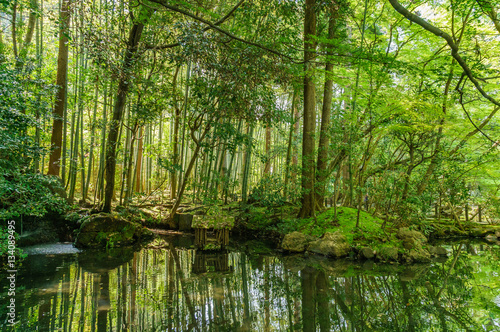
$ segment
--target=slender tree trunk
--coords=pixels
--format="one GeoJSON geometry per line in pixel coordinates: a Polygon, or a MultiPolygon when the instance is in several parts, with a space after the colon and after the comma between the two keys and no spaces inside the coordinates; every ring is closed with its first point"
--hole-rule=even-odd
{"type": "MultiPolygon", "coordinates": [[[[324,94],[322,111],[321,126],[319,142],[317,163],[316,182],[316,207],[319,211],[324,209],[324,203],[326,192],[326,182],[328,175],[329,136],[330,136],[329,130],[330,124],[332,99],[333,97],[333,80],[331,76],[331,73],[333,69],[333,63],[329,57],[333,56],[333,47],[329,44],[327,52],[327,63],[325,69],[325,75],[324,94]]],[[[336,17],[337,13],[335,7],[332,6],[329,19],[328,38],[330,41],[334,40],[336,27],[336,17]]]]}
{"type": "Polygon", "coordinates": [[[242,200],[243,204],[246,204],[247,200],[248,186],[248,180],[250,172],[250,167],[252,147],[251,142],[253,135],[254,128],[249,124],[248,123],[247,132],[249,142],[248,142],[244,156],[244,160],[242,166],[243,166],[242,183],[242,200]]]}
{"type": "Polygon", "coordinates": [[[142,170],[143,154],[143,146],[144,126],[140,126],[139,132],[138,145],[137,157],[136,172],[136,180],[135,184],[136,186],[135,191],[138,193],[142,191],[143,190],[141,174],[142,170]]]}
{"type": "MultiPolygon", "coordinates": [[[[296,91],[296,100],[294,112],[294,122],[293,127],[295,140],[299,137],[300,129],[300,114],[298,106],[299,102],[299,93],[300,92],[296,91]]],[[[296,144],[293,144],[292,149],[292,165],[291,178],[291,182],[295,184],[297,183],[298,158],[298,149],[296,144]]]]}
{"type": "Polygon", "coordinates": [[[56,83],[59,88],[56,97],[53,113],[53,122],[51,140],[51,151],[49,161],[49,165],[48,174],[51,175],[59,176],[60,168],[60,163],[62,140],[62,136],[64,109],[66,101],[68,52],[68,40],[67,36],[70,22],[70,14],[69,7],[71,3],[71,0],[63,0],[60,15],[61,24],[59,36],[58,66],[56,83]]]}
{"type": "MultiPolygon", "coordinates": [[[[182,133],[180,157],[179,161],[181,170],[183,170],[187,159],[186,154],[187,154],[188,146],[185,150],[185,143],[186,121],[187,105],[189,97],[189,83],[191,72],[191,63],[189,60],[188,62],[186,74],[185,91],[184,95],[183,114],[182,118],[184,119],[182,126],[182,133]]],[[[178,183],[182,182],[183,176],[183,172],[179,172],[179,176],[178,183]]],[[[179,195],[176,193],[177,197],[179,195]]]]}
{"type": "Polygon", "coordinates": [[[111,202],[113,197],[116,166],[116,151],[118,143],[118,134],[129,88],[129,84],[130,72],[132,69],[137,48],[144,26],[142,23],[135,23],[131,29],[129,36],[126,52],[125,52],[121,78],[118,86],[118,90],[113,111],[113,115],[108,134],[107,150],[105,159],[106,165],[106,183],[104,204],[103,208],[103,212],[111,212],[111,202]]]}
{"type": "Polygon", "coordinates": [[[188,181],[195,164],[197,158],[200,151],[202,142],[210,129],[210,126],[207,125],[204,130],[201,134],[198,140],[194,139],[194,130],[192,130],[191,135],[194,141],[196,146],[191,156],[191,158],[182,181],[179,189],[179,193],[174,205],[171,211],[170,218],[173,218],[180,204],[188,181]]]}
{"type": "Polygon", "coordinates": [[[302,157],[302,191],[301,208],[297,217],[307,218],[315,215],[315,194],[314,190],[315,174],[315,166],[314,160],[316,119],[315,98],[314,67],[312,60],[316,52],[316,43],[315,39],[316,33],[316,15],[315,10],[316,0],[306,0],[305,7],[304,32],[304,69],[305,73],[304,80],[304,109],[303,132],[302,157]]]}
{"type": "Polygon", "coordinates": [[[95,135],[96,117],[98,101],[99,94],[98,89],[98,82],[96,82],[95,93],[95,98],[91,128],[91,140],[89,148],[89,157],[87,177],[86,181],[85,190],[84,189],[82,200],[86,201],[88,194],[89,187],[91,178],[91,174],[94,162],[94,147],[95,135]]]}
{"type": "Polygon", "coordinates": [[[293,137],[294,135],[295,123],[299,120],[295,118],[295,113],[297,106],[297,102],[298,94],[295,88],[292,96],[292,100],[291,115],[290,113],[291,120],[288,140],[288,144],[286,158],[286,165],[284,185],[285,189],[284,196],[288,197],[288,190],[290,179],[290,173],[291,169],[290,164],[292,156],[293,137]]]}
{"type": "Polygon", "coordinates": [[[266,160],[264,170],[264,175],[266,175],[270,174],[271,166],[270,154],[271,140],[271,127],[270,125],[266,125],[265,132],[265,150],[266,160]]]}
{"type": "MultiPolygon", "coordinates": [[[[42,51],[41,44],[41,22],[37,18],[36,23],[36,60],[37,66],[36,70],[37,74],[37,78],[40,82],[41,78],[42,64],[41,59],[42,59],[41,55],[42,51]]],[[[40,129],[41,125],[40,120],[40,110],[39,108],[41,104],[41,92],[39,91],[37,95],[37,106],[35,112],[35,118],[37,124],[35,130],[35,144],[38,148],[41,142],[40,139],[40,129]]],[[[40,156],[36,155],[34,162],[34,171],[37,172],[40,170],[40,156]]],[[[1,38],[1,33],[0,35],[0,48],[4,47],[1,38]]],[[[43,162],[42,164],[41,172],[43,175],[43,162]]],[[[0,56],[2,53],[0,49],[0,56]]]]}
{"type": "Polygon", "coordinates": [[[11,26],[12,38],[13,48],[15,62],[18,56],[17,43],[17,0],[14,0],[13,4],[12,13],[12,22],[11,26]]]}
{"type": "Polygon", "coordinates": [[[102,118],[103,122],[101,132],[101,137],[100,152],[98,173],[96,187],[95,197],[94,201],[97,199],[101,200],[103,196],[104,187],[105,153],[106,140],[107,114],[107,82],[104,86],[104,94],[103,92],[104,99],[103,114],[102,118]]]}
{"type": "Polygon", "coordinates": [[[78,147],[80,139],[80,133],[79,128],[81,124],[80,121],[80,115],[81,107],[78,111],[74,110],[74,115],[76,118],[76,124],[74,121],[74,140],[72,148],[72,152],[70,160],[69,183],[69,190],[68,199],[71,204],[74,200],[74,196],[76,185],[77,171],[78,163],[77,165],[78,159],[78,147]]]}
{"type": "Polygon", "coordinates": [[[26,57],[28,53],[28,49],[31,43],[34,34],[36,21],[37,19],[37,14],[38,4],[37,0],[30,0],[30,13],[29,17],[27,30],[24,41],[22,47],[19,52],[19,55],[16,60],[16,67],[18,70],[22,69],[26,57]]]}
{"type": "MultiPolygon", "coordinates": [[[[181,111],[178,105],[177,98],[176,99],[177,93],[177,79],[180,68],[178,65],[174,74],[173,81],[173,97],[175,113],[174,119],[173,134],[173,164],[176,165],[179,163],[179,132],[181,111]]],[[[171,173],[171,199],[175,199],[177,192],[177,171],[173,170],[171,173]]]]}

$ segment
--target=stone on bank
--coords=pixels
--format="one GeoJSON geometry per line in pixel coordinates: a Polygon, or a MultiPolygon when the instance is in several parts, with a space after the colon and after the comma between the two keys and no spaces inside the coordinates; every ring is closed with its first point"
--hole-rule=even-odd
{"type": "Polygon", "coordinates": [[[75,246],[81,248],[92,248],[115,247],[131,245],[153,237],[153,233],[146,228],[139,224],[128,221],[118,216],[104,213],[99,213],[89,217],[81,226],[75,241],[75,246]]]}

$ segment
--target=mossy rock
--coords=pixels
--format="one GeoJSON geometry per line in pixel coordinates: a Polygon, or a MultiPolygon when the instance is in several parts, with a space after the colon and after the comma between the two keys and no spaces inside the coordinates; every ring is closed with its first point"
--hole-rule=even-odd
{"type": "Polygon", "coordinates": [[[104,213],[91,215],[86,221],[82,223],[75,242],[75,246],[81,248],[91,248],[114,247],[127,246],[149,238],[153,238],[152,232],[139,224],[128,221],[118,216],[104,213]]]}
{"type": "Polygon", "coordinates": [[[381,261],[396,262],[398,261],[399,256],[399,252],[398,248],[390,247],[383,247],[378,250],[378,251],[376,255],[377,259],[381,261]]]}
{"type": "Polygon", "coordinates": [[[427,242],[427,238],[421,232],[414,230],[410,230],[409,228],[405,227],[404,228],[400,228],[397,232],[397,238],[403,240],[404,243],[405,241],[415,243],[413,242],[417,241],[424,243],[427,242]]]}
{"type": "Polygon", "coordinates": [[[359,256],[364,259],[373,259],[375,255],[374,252],[374,250],[370,247],[363,247],[359,252],[359,256]]]}
{"type": "Polygon", "coordinates": [[[310,237],[300,232],[295,231],[295,232],[290,233],[285,235],[281,246],[283,249],[292,252],[304,252],[311,241],[310,237]]]}
{"type": "Polygon", "coordinates": [[[327,256],[338,257],[343,257],[348,255],[350,251],[350,247],[344,235],[339,232],[332,233],[326,232],[322,238],[316,241],[311,242],[309,246],[308,250],[312,252],[327,256]]]}
{"type": "Polygon", "coordinates": [[[429,252],[421,247],[416,247],[416,248],[409,251],[409,253],[405,254],[407,261],[415,263],[427,263],[431,261],[431,256],[429,252]]]}
{"type": "Polygon", "coordinates": [[[487,227],[477,227],[471,228],[469,232],[470,236],[475,237],[485,237],[489,235],[495,235],[497,231],[498,233],[498,228],[489,226],[491,227],[485,226],[487,227]]]}

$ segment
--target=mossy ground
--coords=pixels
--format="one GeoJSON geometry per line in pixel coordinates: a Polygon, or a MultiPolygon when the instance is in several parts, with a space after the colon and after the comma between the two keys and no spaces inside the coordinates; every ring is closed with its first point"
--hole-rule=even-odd
{"type": "Polygon", "coordinates": [[[281,210],[277,210],[272,213],[263,208],[250,207],[246,213],[246,217],[243,221],[245,228],[257,231],[276,231],[282,234],[299,231],[312,236],[320,237],[326,232],[335,232],[339,231],[344,235],[351,246],[361,247],[366,246],[370,246],[374,249],[387,246],[397,247],[401,246],[400,240],[396,238],[394,230],[387,227],[383,228],[384,221],[364,211],[360,211],[359,224],[359,228],[356,227],[358,209],[346,207],[337,207],[336,212],[331,208],[327,209],[319,214],[314,218],[310,218],[300,219],[296,218],[297,212],[297,208],[285,207],[281,210]]]}
{"type": "Polygon", "coordinates": [[[384,224],[383,220],[364,211],[359,211],[359,227],[356,227],[357,221],[358,210],[353,208],[345,207],[337,207],[336,214],[334,209],[330,208],[322,212],[315,218],[302,219],[297,221],[299,227],[298,230],[307,234],[318,237],[322,235],[326,232],[341,232],[346,238],[350,245],[359,247],[368,246],[375,248],[387,246],[399,246],[400,242],[396,237],[394,232],[389,229],[383,228],[384,224]]]}

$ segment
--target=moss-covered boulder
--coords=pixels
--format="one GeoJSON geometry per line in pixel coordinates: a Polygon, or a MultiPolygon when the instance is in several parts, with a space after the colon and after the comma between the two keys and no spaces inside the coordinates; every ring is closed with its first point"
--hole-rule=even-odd
{"type": "Polygon", "coordinates": [[[376,254],[377,259],[381,261],[393,262],[397,262],[399,258],[399,252],[398,248],[392,247],[381,247],[376,254]]]}
{"type": "Polygon", "coordinates": [[[75,241],[75,246],[81,248],[119,247],[133,244],[149,238],[153,238],[153,233],[141,225],[131,222],[112,214],[101,213],[90,216],[81,226],[75,241]]]}
{"type": "Polygon", "coordinates": [[[310,238],[306,235],[302,233],[296,231],[285,235],[281,245],[283,249],[292,252],[304,252],[306,249],[310,241],[310,238]]]}
{"type": "Polygon", "coordinates": [[[407,227],[403,227],[398,230],[396,235],[399,240],[400,238],[403,242],[408,242],[412,243],[419,242],[423,243],[427,242],[427,237],[426,239],[425,235],[420,232],[415,230],[411,230],[407,227]]]}
{"type": "Polygon", "coordinates": [[[347,256],[350,251],[350,247],[344,235],[339,232],[331,233],[327,231],[321,239],[311,242],[309,246],[308,250],[312,252],[327,256],[338,257],[342,257],[347,256]]]}
{"type": "Polygon", "coordinates": [[[409,262],[416,263],[427,263],[431,261],[431,256],[429,252],[421,247],[417,247],[414,249],[410,250],[408,254],[405,255],[405,256],[409,262]]]}
{"type": "Polygon", "coordinates": [[[363,247],[359,252],[359,254],[360,258],[367,259],[373,259],[375,255],[374,252],[374,250],[370,247],[363,247]]]}
{"type": "Polygon", "coordinates": [[[497,231],[498,233],[498,228],[493,226],[477,226],[479,227],[475,227],[471,228],[469,232],[470,236],[475,237],[485,237],[489,235],[495,235],[497,231]]]}

